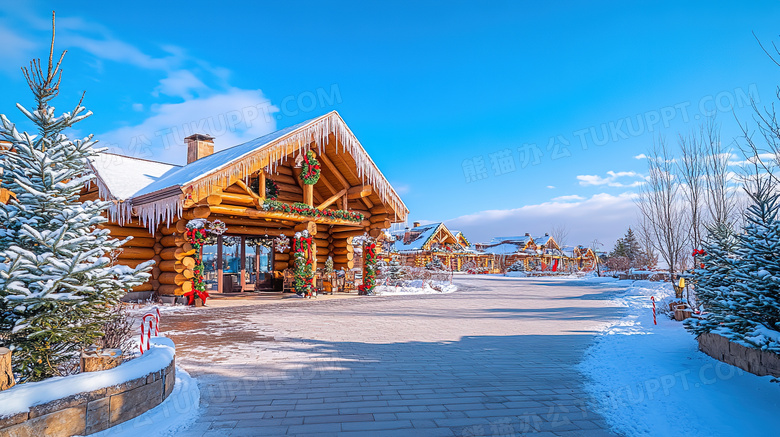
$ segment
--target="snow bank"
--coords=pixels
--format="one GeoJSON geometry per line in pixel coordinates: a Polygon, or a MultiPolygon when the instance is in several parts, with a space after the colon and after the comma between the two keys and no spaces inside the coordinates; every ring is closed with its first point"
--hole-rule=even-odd
{"type": "Polygon", "coordinates": [[[625,307],[625,317],[605,328],[601,336],[589,350],[579,369],[587,377],[586,388],[596,400],[596,408],[618,433],[633,436],[657,436],[676,435],[699,436],[776,435],[778,426],[777,413],[780,409],[780,386],[771,382],[771,377],[759,377],[713,359],[699,351],[696,339],[680,324],[663,315],[658,315],[658,326],[653,325],[651,295],[660,301],[673,296],[672,284],[646,281],[620,281],[615,284],[626,284],[626,293],[613,300],[613,305],[625,307]]]}
{"type": "Polygon", "coordinates": [[[379,285],[375,287],[373,291],[375,295],[385,296],[394,295],[436,294],[445,293],[451,293],[457,290],[457,286],[448,282],[436,282],[432,284],[429,282],[424,282],[421,280],[415,280],[413,281],[408,281],[402,286],[393,286],[379,285]]]}
{"type": "Polygon", "coordinates": [[[200,399],[200,392],[196,381],[185,371],[177,366],[175,386],[172,393],[158,406],[135,418],[98,433],[90,435],[94,437],[135,437],[141,435],[148,437],[172,436],[181,432],[191,425],[199,417],[200,399]]]}
{"type": "Polygon", "coordinates": [[[80,393],[93,391],[127,382],[166,368],[173,361],[175,354],[175,345],[169,338],[157,337],[152,339],[153,347],[140,357],[129,361],[113,369],[96,372],[83,373],[71,376],[51,378],[43,381],[21,384],[0,393],[0,416],[8,416],[26,412],[32,407],[80,393]]]}

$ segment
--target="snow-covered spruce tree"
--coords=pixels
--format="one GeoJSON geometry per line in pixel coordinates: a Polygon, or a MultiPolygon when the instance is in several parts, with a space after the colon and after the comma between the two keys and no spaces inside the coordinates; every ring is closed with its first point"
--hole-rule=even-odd
{"type": "Polygon", "coordinates": [[[525,270],[525,264],[523,260],[517,260],[511,265],[507,268],[508,273],[509,272],[524,272],[525,270]]]}
{"type": "Polygon", "coordinates": [[[736,251],[736,268],[732,271],[737,283],[733,287],[733,295],[737,296],[740,307],[733,315],[734,320],[724,324],[743,341],[756,347],[780,352],[780,216],[780,196],[772,179],[756,176],[755,184],[749,192],[751,203],[745,213],[744,232],[738,236],[739,245],[736,251]]]}
{"type": "Polygon", "coordinates": [[[731,225],[727,223],[715,223],[707,227],[707,235],[702,244],[705,255],[700,258],[702,265],[696,267],[694,272],[696,284],[696,293],[697,299],[703,310],[703,317],[699,320],[690,318],[685,325],[695,334],[698,335],[716,330],[728,324],[744,324],[743,317],[739,314],[742,308],[740,302],[742,295],[733,295],[732,291],[736,283],[734,272],[736,265],[736,253],[738,242],[737,237],[731,225]]]}
{"type": "Polygon", "coordinates": [[[400,255],[396,254],[391,254],[390,259],[386,266],[386,275],[388,279],[394,283],[397,283],[406,279],[406,273],[400,261],[400,255]]]}
{"type": "Polygon", "coordinates": [[[18,109],[37,127],[37,134],[21,132],[4,115],[0,115],[0,138],[11,143],[0,154],[2,186],[14,194],[7,204],[0,204],[0,337],[0,345],[13,349],[13,367],[22,382],[39,380],[58,374],[62,364],[74,358],[81,348],[94,342],[102,336],[101,330],[121,296],[131,288],[147,280],[152,261],[134,268],[113,265],[110,255],[125,242],[109,237],[107,230],[97,229],[97,225],[106,221],[102,215],[111,204],[103,201],[79,202],[80,190],[95,177],[88,168],[88,160],[95,152],[91,135],[83,140],[69,140],[62,132],[90,115],[79,103],[72,112],[56,116],[50,102],[58,95],[61,76],[60,66],[65,52],[53,63],[54,37],[53,31],[48,66],[42,67],[39,59],[22,71],[35,98],[35,107],[28,109],[17,103],[18,109]]]}
{"type": "Polygon", "coordinates": [[[445,267],[443,263],[440,258],[434,256],[425,266],[425,269],[430,270],[434,270],[438,271],[441,270],[445,270],[445,267]]]}

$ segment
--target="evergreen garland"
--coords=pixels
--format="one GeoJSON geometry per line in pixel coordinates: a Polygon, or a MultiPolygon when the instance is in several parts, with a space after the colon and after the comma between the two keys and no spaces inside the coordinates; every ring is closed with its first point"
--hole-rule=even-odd
{"type": "Polygon", "coordinates": [[[344,220],[359,223],[363,221],[364,217],[362,213],[351,211],[325,209],[321,210],[303,203],[295,203],[291,205],[277,200],[266,199],[263,204],[264,211],[282,212],[307,217],[319,217],[344,220]]]}
{"type": "Polygon", "coordinates": [[[307,231],[302,231],[294,235],[292,248],[291,251],[294,257],[294,276],[293,287],[297,294],[309,297],[313,295],[314,291],[313,279],[314,277],[312,266],[312,255],[311,251],[312,243],[312,238],[307,231]]]}
{"type": "Polygon", "coordinates": [[[377,248],[375,241],[370,240],[366,242],[363,251],[364,260],[363,271],[363,283],[359,287],[359,294],[364,295],[371,294],[376,285],[377,263],[377,248]]]}

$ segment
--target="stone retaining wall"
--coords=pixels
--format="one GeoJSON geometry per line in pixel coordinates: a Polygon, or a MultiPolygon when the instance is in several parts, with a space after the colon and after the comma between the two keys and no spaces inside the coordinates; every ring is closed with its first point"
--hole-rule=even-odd
{"type": "Polygon", "coordinates": [[[770,376],[780,377],[780,355],[775,353],[747,347],[741,345],[733,342],[722,336],[711,333],[704,333],[697,338],[700,350],[710,356],[720,361],[733,365],[753,374],[760,376],[772,375],[770,376]]]}
{"type": "Polygon", "coordinates": [[[136,417],[161,403],[173,391],[175,380],[175,358],[167,367],[144,376],[116,385],[89,392],[79,393],[68,397],[32,407],[29,411],[10,416],[0,417],[0,437],[21,437],[86,435],[101,431],[136,417]]]}

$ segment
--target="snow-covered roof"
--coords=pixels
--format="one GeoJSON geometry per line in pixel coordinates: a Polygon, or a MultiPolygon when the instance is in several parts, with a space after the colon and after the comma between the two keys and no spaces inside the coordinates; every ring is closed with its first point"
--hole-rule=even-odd
{"type": "Polygon", "coordinates": [[[561,252],[565,255],[570,258],[574,257],[577,250],[577,248],[573,246],[564,246],[561,248],[561,252]]]}
{"type": "Polygon", "coordinates": [[[461,239],[461,237],[466,244],[463,249],[467,249],[472,245],[469,241],[461,231],[457,230],[451,230],[451,232],[455,237],[457,239],[461,239]]]}
{"type": "Polygon", "coordinates": [[[182,167],[180,166],[109,153],[99,153],[91,159],[93,167],[99,179],[114,199],[119,200],[126,200],[137,195],[150,185],[166,177],[182,167]]]}
{"type": "Polygon", "coordinates": [[[495,237],[491,240],[489,244],[498,244],[506,242],[511,242],[517,244],[522,244],[524,245],[530,242],[535,241],[528,235],[524,235],[520,236],[515,236],[495,237]]]}
{"type": "Polygon", "coordinates": [[[176,169],[151,183],[143,189],[139,191],[138,195],[149,194],[173,186],[183,187],[206,175],[215,173],[238,160],[268,145],[274,141],[306,125],[316,119],[306,121],[229,148],[199,159],[185,166],[176,169]]]}
{"type": "Polygon", "coordinates": [[[504,242],[498,244],[486,246],[481,249],[482,252],[485,253],[497,255],[509,255],[522,252],[524,246],[515,243],[509,242],[504,242]]]}
{"type": "Polygon", "coordinates": [[[522,235],[520,236],[511,236],[495,237],[488,243],[479,244],[478,248],[480,252],[498,255],[507,255],[523,253],[524,248],[534,240],[528,235],[522,235]]]}
{"type": "Polygon", "coordinates": [[[393,210],[397,218],[403,220],[409,212],[406,206],[337,112],[333,111],[327,114],[215,153],[183,166],[179,166],[125,157],[131,165],[123,165],[116,155],[104,154],[96,159],[93,166],[97,174],[101,197],[116,201],[114,207],[109,211],[113,219],[121,223],[130,218],[131,213],[137,214],[142,222],[153,228],[160,222],[170,220],[181,213],[186,193],[211,192],[214,187],[225,188],[236,180],[243,179],[262,168],[268,168],[271,172],[291,154],[301,153],[313,146],[321,154],[325,145],[329,144],[329,136],[333,135],[341,150],[349,155],[355,160],[357,177],[364,183],[371,185],[379,198],[393,210]]]}
{"type": "Polygon", "coordinates": [[[440,223],[433,223],[415,227],[409,230],[411,238],[407,243],[404,243],[404,237],[405,231],[398,231],[393,234],[398,237],[394,244],[395,250],[399,252],[417,251],[422,250],[426,243],[431,239],[442,224],[440,223]]]}
{"type": "Polygon", "coordinates": [[[538,237],[534,237],[533,240],[535,244],[540,246],[542,245],[546,245],[551,239],[552,238],[548,235],[538,237]]]}

